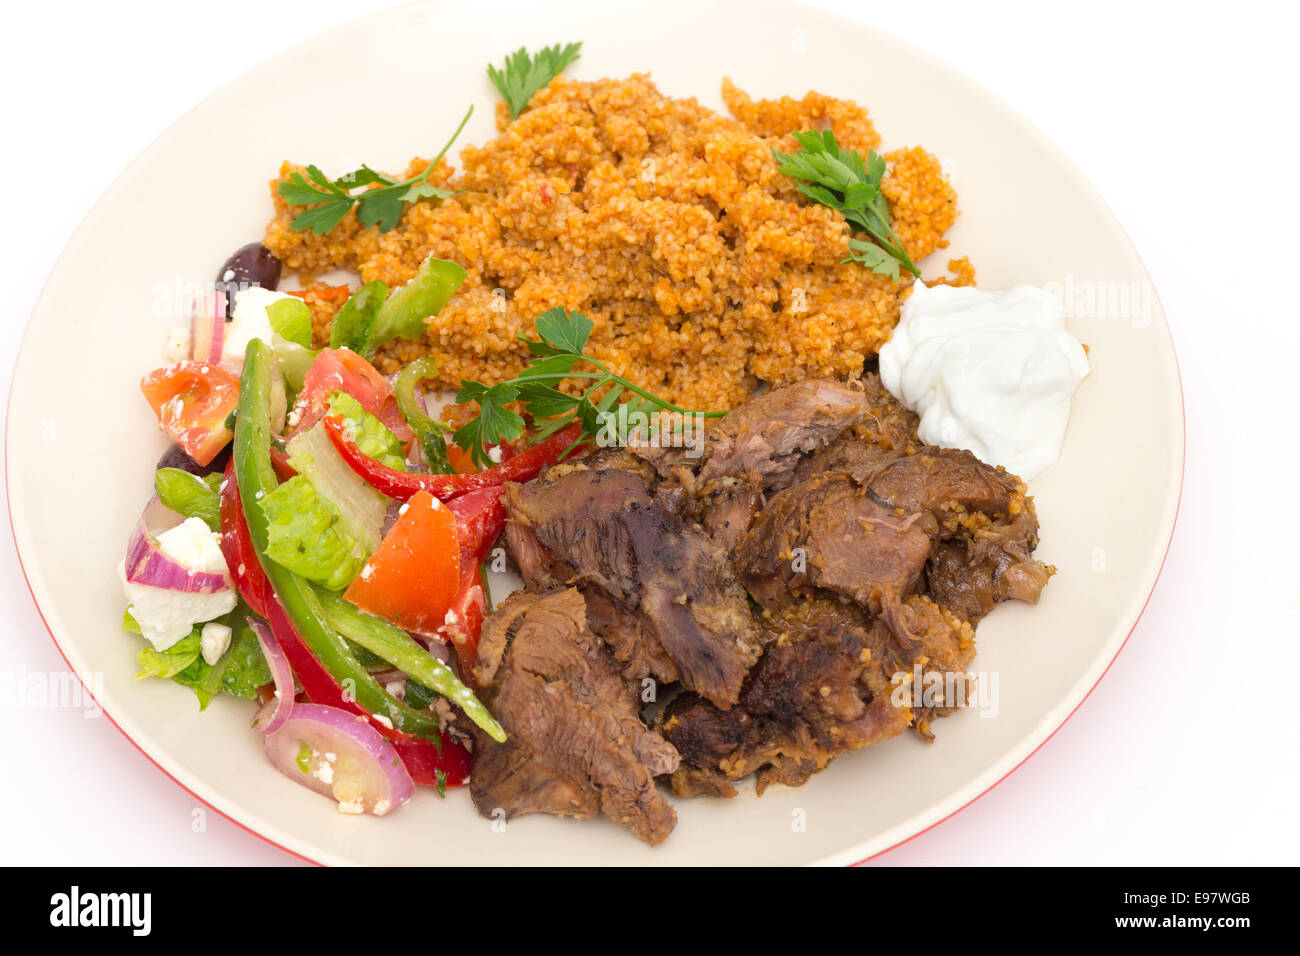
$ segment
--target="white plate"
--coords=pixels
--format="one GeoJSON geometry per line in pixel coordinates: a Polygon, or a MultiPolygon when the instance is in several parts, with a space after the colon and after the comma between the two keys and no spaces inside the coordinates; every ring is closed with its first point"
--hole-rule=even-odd
{"type": "MultiPolygon", "coordinates": [[[[1150,595],[1171,535],[1179,499],[1183,454],[1182,396],[1169,331],[1142,263],[1110,211],[1066,158],[998,100],[943,64],[855,22],[783,3],[656,0],[581,8],[566,3],[418,5],[389,10],[330,32],[278,56],[214,94],[158,138],[116,181],[69,242],[35,310],[14,374],[8,426],[9,508],[23,565],[41,613],[72,668],[95,685],[106,714],[167,774],[219,811],[292,852],[325,863],[844,863],[867,858],[927,828],[979,796],[1033,752],[1076,708],[1119,652],[1150,595]],[[651,71],[663,91],[719,107],[723,74],[756,96],[802,95],[808,88],[866,103],[888,147],[921,143],[950,166],[963,214],[952,234],[952,255],[971,254],[984,287],[1057,283],[1072,309],[1071,329],[1090,346],[1093,372],[1078,392],[1062,459],[1033,486],[1043,527],[1040,556],[1060,568],[1038,607],[1004,606],[981,625],[975,669],[997,677],[997,717],[968,712],[940,721],[933,746],[910,735],[838,760],[804,787],[726,801],[678,800],[679,827],[661,847],[648,849],[614,824],[525,817],[498,832],[475,814],[465,792],[442,801],[427,791],[386,819],[343,817],[318,796],[285,780],[265,763],[247,703],[222,699],[200,715],[190,692],[165,681],[134,682],[136,642],[119,628],[123,600],[113,571],[150,486],[152,464],[163,446],[136,383],[157,361],[167,318],[154,316],[153,303],[168,283],[209,280],[230,250],[259,236],[271,210],[266,184],[285,157],[339,171],[362,161],[391,169],[436,149],[471,100],[478,108],[461,144],[489,137],[494,96],[483,70],[512,48],[584,40],[578,79],[651,71]]],[[[942,253],[924,263],[929,274],[943,269],[942,253]]]]}

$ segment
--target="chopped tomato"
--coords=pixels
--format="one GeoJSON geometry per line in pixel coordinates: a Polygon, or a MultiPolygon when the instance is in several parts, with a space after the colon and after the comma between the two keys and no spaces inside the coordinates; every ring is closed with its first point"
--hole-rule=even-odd
{"type": "Polygon", "coordinates": [[[281,482],[287,481],[299,473],[289,463],[289,454],[273,445],[269,449],[273,468],[281,482]]]}
{"type": "Polygon", "coordinates": [[[413,433],[401,413],[391,385],[366,359],[350,349],[321,349],[306,374],[303,385],[289,419],[290,423],[286,436],[306,430],[318,422],[328,411],[328,396],[335,391],[344,391],[357,400],[366,411],[380,419],[406,447],[413,438],[413,433]]]}
{"type": "Polygon", "coordinates": [[[194,361],[185,361],[157,370],[142,378],[141,389],[169,438],[200,465],[208,465],[234,436],[227,423],[238,402],[239,381],[235,376],[215,365],[194,361]]]}
{"type": "Polygon", "coordinates": [[[344,594],[344,598],[363,610],[384,618],[409,631],[432,636],[444,625],[446,615],[458,592],[461,575],[460,545],[456,517],[448,508],[426,491],[411,498],[388,533],[344,594]]]}
{"type": "Polygon", "coordinates": [[[453,444],[447,444],[447,451],[448,460],[455,472],[463,474],[476,472],[480,470],[469,453],[453,444]]]}
{"type": "Polygon", "coordinates": [[[341,305],[350,297],[353,291],[347,283],[338,285],[316,285],[300,290],[290,290],[288,294],[305,300],[316,299],[341,305]]]}

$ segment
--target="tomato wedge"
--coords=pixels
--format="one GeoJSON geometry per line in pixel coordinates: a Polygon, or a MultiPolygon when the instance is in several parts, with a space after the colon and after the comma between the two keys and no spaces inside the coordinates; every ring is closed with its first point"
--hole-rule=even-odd
{"type": "Polygon", "coordinates": [[[447,451],[448,461],[456,473],[463,474],[473,473],[480,470],[470,454],[454,444],[447,444],[447,451]]]}
{"type": "Polygon", "coordinates": [[[234,436],[226,422],[237,407],[239,384],[235,376],[215,365],[202,362],[185,361],[157,370],[142,378],[140,387],[168,437],[200,465],[208,465],[234,436]]]}
{"type": "Polygon", "coordinates": [[[401,511],[397,520],[344,594],[344,598],[361,609],[388,620],[406,630],[432,636],[437,634],[458,591],[461,571],[460,547],[456,515],[426,491],[414,496],[401,511]]]}
{"type": "Polygon", "coordinates": [[[406,447],[415,436],[401,413],[392,386],[366,359],[351,350],[326,348],[321,350],[306,373],[303,385],[289,418],[290,424],[285,436],[309,429],[328,412],[328,396],[335,391],[344,391],[357,400],[366,411],[380,419],[406,447]]]}

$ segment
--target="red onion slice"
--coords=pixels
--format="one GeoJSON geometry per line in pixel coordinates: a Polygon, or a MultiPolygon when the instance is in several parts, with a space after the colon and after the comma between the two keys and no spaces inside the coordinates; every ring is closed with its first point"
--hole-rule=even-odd
{"type": "Polygon", "coordinates": [[[219,365],[223,353],[226,324],[225,318],[227,301],[224,293],[218,290],[204,297],[203,301],[195,303],[191,322],[192,344],[192,356],[194,360],[219,365]]]}
{"type": "Polygon", "coordinates": [[[275,695],[258,711],[253,726],[263,733],[269,735],[279,730],[287,721],[294,706],[295,686],[294,676],[286,655],[266,622],[258,618],[249,617],[248,621],[258,640],[269,667],[275,687],[275,695]]]}
{"type": "Polygon", "coordinates": [[[394,748],[366,719],[337,708],[315,704],[295,704],[287,720],[279,730],[265,738],[266,753],[272,764],[285,775],[318,793],[336,799],[342,813],[368,813],[381,816],[408,801],[414,792],[413,780],[394,748]]]}
{"type": "Polygon", "coordinates": [[[146,506],[130,538],[125,564],[126,580],[132,583],[191,593],[213,593],[233,587],[228,570],[221,573],[191,570],[163,553],[156,540],[159,533],[179,525],[185,518],[163,505],[156,494],[146,506]]]}

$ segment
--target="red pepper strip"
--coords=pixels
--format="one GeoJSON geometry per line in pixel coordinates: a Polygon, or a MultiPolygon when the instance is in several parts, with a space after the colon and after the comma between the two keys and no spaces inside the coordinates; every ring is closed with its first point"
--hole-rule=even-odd
{"type": "Polygon", "coordinates": [[[441,771],[445,776],[442,782],[448,788],[467,784],[470,778],[471,755],[462,745],[444,736],[441,753],[427,741],[409,738],[393,741],[393,745],[416,784],[438,787],[440,783],[437,772],[441,771]]]}
{"type": "Polygon", "coordinates": [[[486,608],[486,599],[481,581],[479,564],[475,562],[467,566],[463,565],[460,589],[446,618],[445,633],[457,655],[462,680],[469,685],[475,685],[474,668],[477,657],[477,649],[486,608]]]}
{"type": "MultiPolygon", "coordinates": [[[[332,706],[367,717],[367,712],[348,696],[336,680],[311,652],[289,620],[283,607],[276,598],[253,549],[232,469],[233,465],[228,466],[221,493],[222,550],[241,594],[254,612],[267,619],[288,660],[295,676],[312,702],[332,706]]],[[[442,770],[446,775],[446,786],[460,785],[468,777],[469,755],[462,745],[443,735],[440,745],[376,725],[377,730],[390,739],[417,783],[437,787],[438,780],[434,770],[442,770]]]]}
{"type": "Polygon", "coordinates": [[[221,549],[238,591],[250,608],[259,616],[266,618],[270,587],[255,553],[243,513],[237,483],[233,473],[233,455],[226,467],[220,487],[221,549]]]}
{"type": "Polygon", "coordinates": [[[393,499],[405,502],[420,491],[426,491],[445,502],[468,492],[502,485],[507,481],[526,481],[535,477],[545,466],[554,462],[580,438],[582,426],[574,424],[553,436],[514,455],[507,460],[481,472],[462,474],[432,474],[400,471],[384,465],[361,452],[346,436],[343,420],[335,415],[323,419],[327,432],[335,447],[353,470],[380,492],[393,499]]]}
{"type": "Polygon", "coordinates": [[[456,519],[460,545],[462,570],[483,560],[504,529],[507,512],[502,501],[503,487],[497,486],[469,492],[447,502],[446,506],[456,519]]]}

